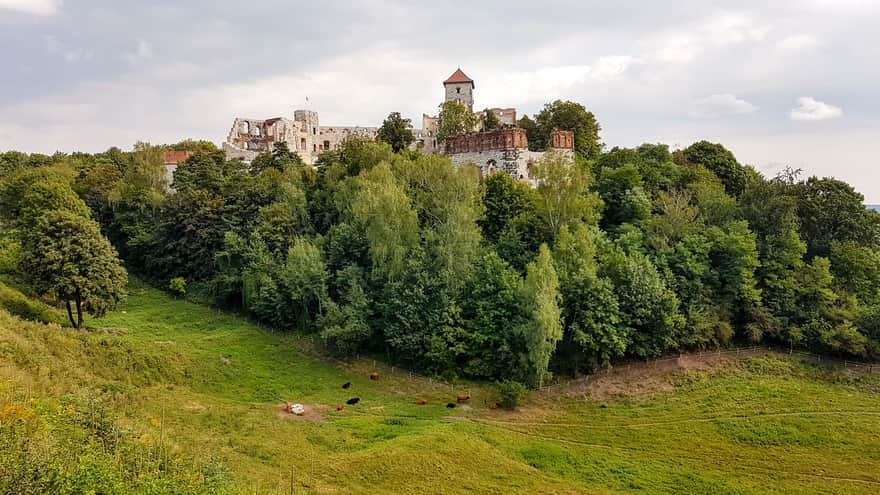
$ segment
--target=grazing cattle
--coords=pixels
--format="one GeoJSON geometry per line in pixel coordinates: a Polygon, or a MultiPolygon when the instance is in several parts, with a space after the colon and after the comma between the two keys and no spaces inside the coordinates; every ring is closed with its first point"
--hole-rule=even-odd
{"type": "Polygon", "coordinates": [[[374,372],[370,375],[370,379],[374,381],[378,381],[380,378],[380,376],[378,372],[374,372]]]}
{"type": "Polygon", "coordinates": [[[491,409],[494,410],[498,408],[499,407],[497,403],[494,402],[489,405],[490,410],[491,409]]]}
{"type": "Polygon", "coordinates": [[[292,404],[289,402],[285,402],[283,407],[283,411],[286,412],[290,413],[291,411],[292,404]]]}
{"type": "Polygon", "coordinates": [[[349,389],[351,385],[351,382],[347,382],[341,386],[343,387],[341,388],[345,389],[349,389]]]}
{"type": "Polygon", "coordinates": [[[347,404],[349,405],[353,405],[357,404],[360,400],[360,398],[359,397],[355,397],[346,401],[347,404]]]}
{"type": "Polygon", "coordinates": [[[339,404],[337,407],[337,411],[344,411],[345,407],[345,405],[343,404],[339,404]]]}
{"type": "Polygon", "coordinates": [[[457,404],[449,402],[451,403],[447,403],[446,407],[452,409],[456,407],[456,405],[457,404]]]}
{"type": "Polygon", "coordinates": [[[469,394],[467,395],[457,395],[457,402],[459,402],[459,403],[468,401],[470,399],[470,395],[469,394]]]}
{"type": "Polygon", "coordinates": [[[425,400],[419,399],[415,401],[415,404],[420,405],[425,405],[427,402],[425,400]]]}

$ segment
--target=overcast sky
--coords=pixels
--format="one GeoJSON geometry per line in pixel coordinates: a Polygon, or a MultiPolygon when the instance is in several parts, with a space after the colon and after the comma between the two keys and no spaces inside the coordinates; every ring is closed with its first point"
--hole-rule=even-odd
{"type": "Polygon", "coordinates": [[[323,125],[378,125],[390,111],[399,111],[419,125],[423,112],[434,113],[443,95],[441,82],[459,66],[476,82],[476,107],[515,106],[522,113],[534,114],[545,102],[560,98],[581,102],[598,117],[606,146],[630,146],[657,141],[681,148],[700,138],[722,143],[769,176],[784,165],[850,181],[872,202],[880,203],[880,175],[877,148],[880,144],[880,0],[731,1],[681,0],[676,2],[583,0],[433,2],[411,1],[295,1],[159,0],[0,0],[0,148],[33,152],[100,151],[114,144],[127,149],[138,140],[161,143],[191,138],[222,142],[235,117],[291,117],[296,107],[317,110],[323,125]]]}

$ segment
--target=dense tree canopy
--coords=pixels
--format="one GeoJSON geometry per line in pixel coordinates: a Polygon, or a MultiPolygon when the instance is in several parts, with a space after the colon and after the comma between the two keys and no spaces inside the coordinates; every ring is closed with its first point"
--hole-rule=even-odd
{"type": "MultiPolygon", "coordinates": [[[[769,178],[742,164],[722,145],[702,141],[674,153],[660,143],[602,151],[595,117],[578,103],[555,101],[533,118],[519,119],[533,147],[544,148],[553,127],[575,131],[575,161],[554,152],[531,164],[535,188],[502,173],[481,177],[474,166],[453,166],[448,158],[407,150],[409,122],[392,112],[377,142],[353,138],[322,154],[313,168],[281,142],[249,164],[227,159],[210,143],[186,142],[168,147],[139,143],[132,152],[43,156],[11,152],[0,155],[0,227],[16,245],[16,257],[33,290],[99,315],[121,297],[125,278],[109,239],[132,270],[161,287],[186,286],[186,295],[207,298],[279,329],[311,333],[335,355],[372,353],[432,375],[518,381],[539,387],[555,375],[588,372],[620,359],[656,356],[669,351],[756,343],[796,346],[843,356],[880,357],[880,214],[864,209],[862,196],[847,184],[831,178],[800,178],[795,170],[769,178]],[[158,153],[165,149],[189,149],[195,154],[178,167],[169,189],[158,153]]],[[[440,139],[476,128],[475,116],[459,103],[442,107],[440,139]]]]}
{"type": "Polygon", "coordinates": [[[412,123],[410,119],[403,118],[399,112],[392,112],[386,117],[378,131],[376,138],[389,144],[394,152],[398,152],[407,148],[415,139],[412,130],[412,123]]]}

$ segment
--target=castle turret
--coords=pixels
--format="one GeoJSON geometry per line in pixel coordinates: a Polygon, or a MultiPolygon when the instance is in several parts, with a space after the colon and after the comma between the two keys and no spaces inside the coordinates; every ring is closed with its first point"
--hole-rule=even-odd
{"type": "Polygon", "coordinates": [[[459,68],[448,78],[443,82],[445,90],[445,101],[455,101],[465,105],[469,111],[473,111],[473,91],[475,87],[474,81],[471,79],[459,68]]]}

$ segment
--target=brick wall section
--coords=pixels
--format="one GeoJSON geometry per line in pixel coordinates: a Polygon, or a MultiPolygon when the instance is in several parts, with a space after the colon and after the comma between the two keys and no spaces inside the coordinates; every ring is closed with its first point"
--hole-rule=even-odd
{"type": "Polygon", "coordinates": [[[574,149],[574,133],[571,131],[565,131],[555,128],[551,131],[549,147],[555,149],[574,149]]]}
{"type": "Polygon", "coordinates": [[[511,149],[528,149],[528,143],[526,133],[524,129],[516,128],[507,128],[498,130],[466,134],[447,138],[445,144],[445,150],[446,154],[452,154],[511,149]]]}
{"type": "Polygon", "coordinates": [[[184,161],[194,154],[193,152],[187,151],[167,151],[163,153],[163,158],[164,164],[169,165],[176,165],[184,161]]]}

